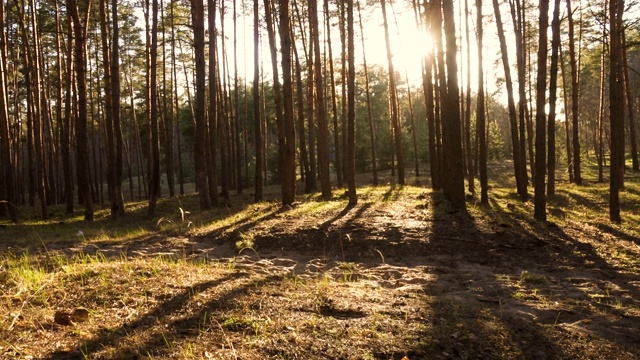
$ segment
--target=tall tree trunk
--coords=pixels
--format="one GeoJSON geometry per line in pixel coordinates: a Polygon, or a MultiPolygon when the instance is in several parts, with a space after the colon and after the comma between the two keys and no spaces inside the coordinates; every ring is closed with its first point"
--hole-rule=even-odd
{"type": "Polygon", "coordinates": [[[619,190],[624,187],[624,165],[625,161],[624,132],[624,83],[623,60],[622,41],[624,29],[623,24],[624,0],[611,0],[609,16],[610,26],[610,44],[609,59],[610,65],[609,84],[611,147],[610,174],[610,221],[617,223],[621,223],[619,190]]]}
{"type": "Polygon", "coordinates": [[[290,205],[295,201],[296,185],[296,177],[295,150],[296,144],[294,114],[294,105],[293,98],[291,54],[290,17],[289,0],[279,0],[280,9],[280,20],[279,29],[281,45],[283,80],[283,100],[284,104],[283,120],[281,124],[282,129],[278,129],[279,137],[279,145],[281,148],[281,178],[282,200],[283,204],[290,205]]]}
{"type": "MultiPolygon", "coordinates": [[[[598,126],[597,144],[596,142],[598,160],[598,182],[604,182],[604,125],[606,93],[605,89],[606,83],[606,70],[607,62],[606,64],[607,44],[607,29],[603,27],[602,35],[601,64],[599,97],[598,126]]],[[[605,13],[607,4],[605,2],[605,13]]]]}
{"type": "Polygon", "coordinates": [[[582,183],[581,170],[581,165],[579,133],[579,90],[578,65],[576,59],[575,38],[573,15],[571,5],[571,0],[566,0],[567,6],[568,33],[571,75],[572,103],[572,134],[573,156],[574,178],[576,184],[581,185],[582,183]]]}
{"type": "Polygon", "coordinates": [[[174,161],[173,122],[169,112],[169,104],[171,91],[167,89],[167,67],[169,63],[167,59],[167,51],[166,44],[168,43],[166,34],[167,28],[164,1],[160,1],[162,35],[162,93],[159,98],[162,102],[162,107],[161,138],[164,145],[164,159],[167,182],[170,197],[175,196],[175,172],[174,161]]]}
{"type": "MultiPolygon", "coordinates": [[[[342,151],[341,151],[339,126],[337,104],[335,76],[333,56],[331,36],[331,28],[329,6],[329,0],[324,0],[324,7],[326,30],[326,44],[328,51],[329,80],[330,80],[331,97],[332,111],[334,148],[335,152],[334,157],[335,161],[334,166],[336,170],[336,181],[339,187],[343,185],[343,168],[341,158],[342,151]]],[[[342,36],[343,32],[342,30],[343,26],[340,24],[340,31],[341,39],[344,40],[342,36]]],[[[344,61],[341,66],[341,69],[344,69],[344,61]]],[[[344,79],[343,75],[343,88],[345,88],[344,79]]]]}
{"type": "Polygon", "coordinates": [[[354,207],[357,203],[357,199],[355,173],[355,86],[355,51],[353,2],[355,0],[347,0],[347,25],[348,71],[348,95],[347,93],[348,105],[347,134],[347,147],[345,152],[346,170],[346,176],[348,191],[349,204],[354,207]]]}
{"type": "Polygon", "coordinates": [[[622,66],[624,73],[624,78],[626,101],[628,111],[629,125],[629,134],[631,147],[632,167],[633,171],[640,171],[640,166],[638,158],[637,131],[637,125],[634,113],[634,100],[632,94],[632,90],[629,77],[627,53],[627,46],[625,33],[623,31],[621,40],[622,56],[622,66]]]}
{"type": "MultiPolygon", "coordinates": [[[[242,194],[244,186],[242,171],[243,169],[243,158],[241,155],[242,149],[241,136],[242,126],[239,115],[240,108],[239,101],[238,73],[237,34],[237,17],[236,0],[233,0],[233,21],[234,63],[234,87],[235,125],[235,138],[236,166],[236,190],[237,194],[242,194]]],[[[246,118],[244,120],[246,123],[246,118]]]]}
{"type": "Polygon", "coordinates": [[[196,78],[196,85],[195,94],[196,98],[194,111],[195,127],[194,154],[194,163],[196,175],[196,183],[199,193],[199,202],[201,210],[211,209],[212,206],[208,183],[206,151],[207,143],[207,125],[205,105],[206,97],[206,82],[205,57],[204,47],[205,43],[204,28],[204,11],[203,0],[191,0],[191,11],[193,28],[196,78]]]}
{"type": "Polygon", "coordinates": [[[124,144],[120,116],[120,106],[121,96],[119,40],[118,7],[118,0],[112,0],[112,7],[113,34],[112,49],[113,52],[111,66],[112,81],[113,113],[113,130],[115,137],[115,191],[117,202],[119,215],[124,215],[126,211],[124,201],[124,197],[122,189],[123,155],[124,144]]]}
{"type": "Polygon", "coordinates": [[[562,42],[559,45],[559,57],[561,73],[562,77],[563,93],[563,102],[565,106],[565,139],[567,162],[567,169],[569,177],[569,182],[572,183],[574,182],[573,168],[572,158],[571,133],[570,119],[569,118],[570,110],[568,107],[569,101],[568,101],[566,77],[563,57],[562,42]]]}
{"type": "MultiPolygon", "coordinates": [[[[208,80],[208,104],[207,121],[205,121],[208,136],[204,136],[208,142],[208,147],[206,163],[207,168],[208,182],[203,183],[202,186],[208,186],[208,192],[212,206],[217,206],[219,202],[218,193],[217,159],[218,135],[218,117],[219,113],[218,106],[218,75],[216,55],[217,53],[217,33],[216,24],[217,0],[208,0],[208,22],[209,32],[208,53],[209,57],[208,68],[209,75],[208,80]]],[[[228,195],[228,189],[223,185],[226,194],[228,195]]],[[[221,162],[224,163],[225,158],[221,155],[221,162]]],[[[223,178],[222,183],[226,185],[223,178]]]]}
{"type": "Polygon", "coordinates": [[[443,190],[445,198],[450,201],[454,207],[464,209],[465,207],[464,178],[462,145],[461,122],[459,102],[459,96],[456,37],[453,4],[453,0],[442,0],[442,8],[444,24],[443,30],[446,36],[447,87],[443,104],[443,147],[445,150],[443,154],[443,159],[445,178],[448,179],[443,185],[443,190]]]}
{"type": "Polygon", "coordinates": [[[365,48],[364,39],[364,33],[359,1],[357,1],[360,31],[361,33],[361,41],[363,56],[363,66],[365,78],[365,86],[367,110],[367,117],[369,126],[370,134],[371,149],[372,161],[373,183],[374,186],[378,186],[377,160],[376,149],[376,131],[374,127],[371,105],[371,97],[369,83],[369,79],[365,48]]]}
{"type": "MultiPolygon", "coordinates": [[[[434,86],[433,81],[434,57],[433,46],[428,46],[426,54],[423,59],[422,80],[426,112],[428,132],[430,172],[431,180],[431,186],[433,190],[441,189],[440,173],[438,148],[436,138],[436,116],[434,106],[434,86]]],[[[433,24],[432,19],[434,11],[431,10],[431,5],[425,0],[424,5],[425,13],[432,14],[431,16],[426,16],[424,27],[425,31],[430,31],[433,24]]]]}
{"type": "MultiPolygon", "coordinates": [[[[527,40],[524,35],[526,33],[525,10],[525,4],[522,4],[520,0],[511,0],[510,5],[512,18],[514,25],[514,32],[516,40],[516,48],[517,70],[519,99],[518,104],[519,140],[520,168],[522,181],[526,184],[528,183],[526,163],[525,127],[527,108],[526,100],[527,98],[525,89],[527,72],[525,63],[530,52],[527,53],[527,48],[526,44],[527,40]]],[[[534,166],[533,153],[530,140],[530,161],[532,172],[532,179],[534,175],[534,166]]],[[[527,0],[521,0],[524,2],[527,0]]]]}
{"type": "Polygon", "coordinates": [[[258,202],[263,200],[263,186],[262,169],[264,154],[262,144],[262,136],[263,132],[260,109],[260,90],[259,86],[260,76],[259,47],[260,49],[259,24],[259,0],[254,0],[254,34],[254,69],[253,86],[252,90],[253,94],[253,110],[255,133],[255,147],[256,157],[254,179],[254,201],[258,202]]]}
{"type": "Polygon", "coordinates": [[[14,189],[14,170],[11,159],[12,152],[11,148],[8,109],[8,101],[7,92],[8,88],[7,77],[6,37],[5,30],[5,6],[4,1],[0,1],[0,155],[0,164],[2,164],[0,171],[0,177],[4,182],[0,188],[2,188],[2,193],[0,193],[0,200],[8,202],[6,204],[10,218],[14,223],[18,222],[17,209],[17,198],[14,189]]]}
{"type": "Polygon", "coordinates": [[[158,41],[157,37],[158,27],[158,0],[152,0],[152,14],[151,18],[152,22],[151,35],[150,62],[150,120],[149,124],[150,128],[150,153],[151,165],[149,202],[148,213],[154,215],[158,197],[160,193],[160,161],[158,116],[159,118],[157,95],[157,51],[158,41]]]}
{"type": "Polygon", "coordinates": [[[540,221],[546,221],[545,175],[546,161],[546,127],[547,123],[545,114],[546,96],[547,50],[548,46],[547,41],[548,20],[549,0],[540,0],[538,60],[537,67],[536,104],[535,165],[534,192],[534,218],[540,221]]]}
{"type": "MultiPolygon", "coordinates": [[[[210,44],[214,43],[216,60],[211,59],[210,62],[217,62],[222,65],[222,72],[215,72],[218,77],[218,93],[216,97],[219,109],[216,113],[218,137],[220,152],[220,177],[221,193],[226,202],[229,198],[229,190],[232,185],[232,179],[233,171],[230,163],[232,155],[231,147],[229,116],[230,107],[228,103],[229,99],[227,95],[228,71],[227,54],[225,45],[225,41],[221,41],[222,60],[217,50],[217,36],[210,38],[210,44]]],[[[226,40],[224,15],[225,15],[224,1],[220,1],[220,38],[226,40]]],[[[216,162],[216,152],[213,147],[211,150],[212,166],[213,170],[217,169],[216,162]]]]}
{"type": "Polygon", "coordinates": [[[554,0],[554,7],[552,25],[552,48],[549,87],[549,113],[547,129],[548,135],[548,146],[547,169],[548,182],[547,189],[547,196],[551,196],[555,195],[555,179],[556,157],[556,143],[555,139],[556,131],[556,111],[558,67],[558,55],[560,43],[560,21],[559,14],[560,0],[554,0]]]}
{"type": "MultiPolygon", "coordinates": [[[[306,143],[305,128],[304,105],[304,89],[302,79],[302,68],[301,66],[297,48],[294,41],[292,45],[294,52],[295,63],[296,87],[298,126],[298,137],[300,153],[301,171],[301,175],[304,179],[305,183],[305,193],[310,193],[309,188],[307,185],[309,182],[308,178],[316,175],[310,173],[309,160],[306,143]]],[[[290,30],[293,38],[293,22],[292,20],[290,30]]]]}
{"type": "Polygon", "coordinates": [[[470,50],[471,46],[469,32],[470,34],[469,19],[469,5],[468,7],[469,0],[465,0],[465,37],[467,50],[466,53],[467,81],[467,86],[466,91],[467,95],[466,100],[466,109],[464,122],[466,131],[464,140],[466,145],[467,174],[468,188],[470,193],[475,193],[475,182],[474,177],[475,173],[474,164],[472,153],[471,132],[471,54],[470,50]]]}
{"type": "Polygon", "coordinates": [[[309,11],[310,31],[313,43],[314,63],[314,77],[316,88],[316,100],[318,124],[318,136],[317,140],[319,169],[320,175],[322,198],[327,201],[331,198],[331,194],[329,156],[329,133],[326,115],[326,110],[320,51],[319,30],[318,17],[317,0],[308,0],[309,11]]]}
{"type": "Polygon", "coordinates": [[[176,40],[175,27],[175,8],[176,2],[172,0],[170,7],[170,17],[171,39],[171,61],[172,73],[171,82],[173,85],[173,96],[172,109],[171,113],[175,120],[176,145],[177,149],[178,171],[178,178],[180,190],[179,191],[180,195],[184,195],[184,178],[182,158],[182,145],[180,119],[180,111],[178,93],[178,84],[175,45],[176,40]]]}
{"type": "MultiPolygon", "coordinates": [[[[75,63],[78,103],[78,111],[75,124],[76,144],[77,153],[76,158],[78,164],[89,164],[89,154],[87,124],[88,120],[87,111],[87,97],[86,68],[87,64],[86,47],[86,36],[88,20],[90,10],[91,0],[87,1],[86,13],[83,20],[80,19],[77,0],[68,0],[66,5],[74,25],[73,27],[75,38],[75,53],[76,65],[75,63]]],[[[94,216],[93,209],[93,202],[91,196],[89,166],[77,166],[78,186],[78,191],[84,206],[84,217],[85,221],[93,221],[94,216]]]]}
{"type": "Polygon", "coordinates": [[[517,191],[523,201],[528,198],[526,179],[523,176],[522,166],[523,167],[520,141],[525,141],[519,138],[517,118],[513,92],[510,64],[508,57],[507,46],[501,18],[501,14],[498,0],[493,0],[494,14],[495,14],[501,53],[502,57],[503,66],[505,74],[505,84],[507,89],[508,101],[509,117],[511,129],[511,139],[517,191]]]}
{"type": "Polygon", "coordinates": [[[64,178],[65,188],[66,214],[74,213],[73,175],[72,166],[70,136],[71,136],[72,110],[72,97],[74,100],[76,96],[72,96],[74,75],[73,74],[75,70],[73,66],[73,57],[74,41],[73,36],[74,32],[73,25],[73,21],[68,13],[67,26],[67,35],[68,39],[67,43],[65,85],[65,98],[64,102],[65,106],[64,118],[62,122],[61,137],[60,143],[62,158],[62,163],[64,178]]]}
{"type": "Polygon", "coordinates": [[[479,158],[478,162],[481,190],[481,204],[488,204],[488,187],[487,164],[486,122],[485,111],[484,75],[483,60],[483,30],[482,7],[482,0],[476,0],[477,16],[477,35],[478,57],[478,92],[477,96],[476,127],[476,135],[478,139],[479,151],[479,158]]]}
{"type": "Polygon", "coordinates": [[[115,140],[113,122],[113,115],[114,115],[112,94],[113,90],[111,78],[111,53],[108,39],[109,37],[108,31],[106,9],[107,5],[105,0],[99,0],[99,7],[101,42],[103,74],[104,98],[104,113],[106,136],[106,152],[107,174],[108,194],[111,207],[111,218],[115,219],[119,215],[115,181],[116,170],[115,159],[115,140]]]}
{"type": "Polygon", "coordinates": [[[386,0],[381,0],[383,18],[383,22],[385,33],[385,38],[387,59],[389,75],[389,99],[392,131],[398,166],[398,182],[401,186],[405,184],[404,162],[404,158],[402,142],[402,133],[399,119],[397,97],[397,89],[395,77],[395,71],[393,63],[393,57],[389,35],[388,24],[386,10],[386,0]]]}
{"type": "MultiPolygon", "coordinates": [[[[42,124],[41,117],[43,108],[40,102],[40,81],[39,74],[40,70],[37,58],[37,41],[35,25],[35,18],[33,18],[34,28],[30,29],[27,28],[26,16],[25,11],[34,7],[28,6],[22,0],[18,9],[18,19],[20,27],[20,34],[23,41],[21,49],[24,57],[24,78],[27,85],[26,97],[28,142],[29,162],[30,196],[32,200],[37,191],[40,205],[42,218],[47,219],[48,215],[47,211],[46,196],[42,156],[42,124]],[[29,38],[29,34],[33,34],[34,39],[29,38]]],[[[31,200],[29,204],[34,205],[34,201],[31,200]]]]}

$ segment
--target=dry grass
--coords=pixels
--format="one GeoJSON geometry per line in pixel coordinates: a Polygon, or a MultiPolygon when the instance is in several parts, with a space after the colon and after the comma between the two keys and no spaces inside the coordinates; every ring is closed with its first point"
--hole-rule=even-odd
{"type": "Polygon", "coordinates": [[[359,188],[360,202],[356,208],[346,209],[346,199],[337,190],[331,202],[321,202],[314,196],[300,196],[297,205],[283,209],[274,200],[252,205],[250,195],[234,196],[227,205],[206,213],[198,210],[195,196],[160,200],[157,216],[147,216],[144,203],[131,203],[127,217],[113,222],[102,209],[93,223],[84,223],[78,215],[66,216],[56,207],[50,221],[40,221],[25,207],[20,214],[29,219],[18,225],[2,222],[0,272],[0,358],[87,359],[332,359],[567,358],[635,358],[640,355],[640,218],[640,183],[638,176],[630,173],[623,197],[623,225],[612,225],[607,221],[606,184],[592,183],[579,187],[560,182],[557,195],[549,200],[549,224],[534,222],[532,203],[517,201],[507,166],[494,166],[490,207],[481,206],[475,196],[468,200],[468,213],[452,212],[440,195],[420,186],[397,187],[388,176],[386,186],[359,188]],[[59,326],[54,320],[57,311],[87,308],[90,320],[59,326]]]}

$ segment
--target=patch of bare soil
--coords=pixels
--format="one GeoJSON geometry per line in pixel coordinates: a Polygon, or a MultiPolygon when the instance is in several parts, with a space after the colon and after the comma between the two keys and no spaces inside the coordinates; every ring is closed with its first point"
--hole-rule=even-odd
{"type": "Polygon", "coordinates": [[[235,359],[590,359],[634,359],[640,357],[640,278],[636,262],[624,260],[638,256],[638,240],[621,238],[584,223],[552,224],[529,223],[506,209],[473,207],[466,213],[453,211],[437,195],[408,193],[391,187],[385,201],[371,201],[364,196],[356,207],[307,216],[292,209],[281,209],[232,231],[190,237],[160,238],[122,247],[101,245],[74,249],[85,254],[127,255],[119,262],[100,262],[72,274],[58,273],[57,291],[40,306],[49,309],[39,318],[29,316],[38,305],[30,299],[27,307],[13,296],[16,318],[0,332],[0,357],[75,358],[111,359],[160,358],[235,359]],[[69,326],[54,324],[54,310],[66,305],[90,309],[89,321],[69,326]],[[237,254],[234,244],[249,235],[254,243],[237,254]],[[159,255],[176,261],[158,261],[159,255]]]}

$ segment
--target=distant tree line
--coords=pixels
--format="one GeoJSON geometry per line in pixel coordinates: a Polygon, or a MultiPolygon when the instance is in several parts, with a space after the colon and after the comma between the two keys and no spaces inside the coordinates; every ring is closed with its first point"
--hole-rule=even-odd
{"type": "Polygon", "coordinates": [[[0,216],[18,222],[18,205],[39,206],[42,219],[48,219],[51,205],[66,204],[66,213],[73,213],[80,203],[87,221],[94,219],[94,204],[108,203],[113,219],[126,214],[126,200],[148,200],[148,212],[153,214],[159,197],[185,194],[185,184],[195,184],[202,210],[217,206],[250,187],[256,201],[262,201],[264,184],[280,184],[283,205],[295,202],[298,185],[307,193],[320,191],[322,199],[330,200],[332,187],[347,187],[350,205],[357,203],[356,173],[371,172],[377,186],[379,170],[390,169],[400,185],[406,184],[406,168],[421,176],[420,163],[428,163],[431,186],[457,208],[465,208],[465,192],[474,193],[479,178],[481,203],[489,202],[488,161],[512,160],[518,197],[528,201],[532,185],[536,219],[546,220],[546,197],[553,195],[560,177],[582,185],[584,160],[594,159],[599,169],[599,181],[605,181],[605,166],[609,167],[611,221],[620,222],[620,195],[629,156],[631,170],[639,171],[637,118],[640,88],[640,34],[637,21],[624,14],[637,12],[636,1],[600,0],[576,4],[570,0],[524,1],[414,0],[408,4],[388,1],[274,0],[119,0],[0,0],[0,216]],[[415,44],[421,63],[422,82],[415,83],[394,62],[393,49],[398,13],[411,13],[425,40],[415,44]],[[367,63],[365,15],[373,13],[382,15],[387,64],[367,63]],[[496,59],[498,78],[489,75],[486,58],[496,59]],[[239,53],[246,53],[251,44],[254,57],[239,64],[239,53]],[[497,34],[499,49],[486,45],[497,34]]]}

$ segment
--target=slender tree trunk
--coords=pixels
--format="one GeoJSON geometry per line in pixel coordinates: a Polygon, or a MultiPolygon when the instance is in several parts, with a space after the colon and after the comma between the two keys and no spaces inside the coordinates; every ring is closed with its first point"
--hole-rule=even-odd
{"type": "Polygon", "coordinates": [[[242,126],[239,115],[240,108],[239,101],[238,73],[237,34],[237,17],[236,0],[233,0],[233,21],[234,63],[234,87],[235,125],[235,141],[236,163],[235,161],[236,169],[236,190],[237,194],[242,194],[244,186],[242,171],[243,167],[243,158],[241,155],[242,149],[241,136],[242,126]]]}
{"type": "Polygon", "coordinates": [[[121,106],[120,108],[121,94],[120,70],[119,35],[118,12],[118,0],[112,0],[112,7],[113,35],[112,48],[113,54],[111,63],[113,107],[113,129],[115,137],[115,190],[119,215],[124,215],[126,211],[124,201],[124,197],[122,189],[123,163],[123,157],[124,143],[120,116],[121,106]]]}
{"type": "MultiPolygon", "coordinates": [[[[78,112],[75,123],[76,145],[77,153],[76,158],[78,164],[90,164],[89,155],[87,125],[88,120],[87,111],[87,100],[86,69],[87,64],[86,47],[86,33],[91,1],[87,1],[86,14],[82,22],[79,16],[78,5],[76,0],[68,0],[66,5],[74,25],[73,27],[75,38],[76,77],[78,97],[78,112]]],[[[78,186],[78,191],[82,199],[85,210],[84,215],[85,221],[93,221],[93,202],[91,196],[89,166],[77,166],[78,186]]]]}
{"type": "MultiPolygon", "coordinates": [[[[331,92],[332,115],[333,123],[333,134],[335,153],[334,157],[335,161],[334,165],[336,170],[336,180],[339,187],[343,185],[343,168],[341,158],[342,151],[341,151],[339,126],[337,104],[335,76],[333,56],[331,36],[331,29],[329,7],[328,8],[329,0],[324,0],[324,8],[326,29],[327,33],[326,37],[328,52],[328,56],[329,76],[331,92]]],[[[345,39],[342,36],[342,25],[340,25],[340,31],[341,39],[345,39]]],[[[342,64],[342,69],[344,69],[344,61],[342,64]]],[[[343,82],[343,89],[345,87],[344,80],[343,82]]]]}
{"type": "Polygon", "coordinates": [[[464,122],[466,131],[464,140],[466,145],[467,175],[468,187],[469,193],[475,193],[475,182],[474,177],[475,173],[474,164],[472,153],[471,132],[471,54],[470,50],[471,46],[469,32],[470,34],[469,19],[469,0],[465,0],[465,37],[467,49],[466,53],[467,81],[467,86],[466,91],[467,95],[466,100],[466,109],[464,122]]]}
{"type": "Polygon", "coordinates": [[[610,45],[609,58],[610,66],[609,83],[611,147],[610,182],[610,220],[615,223],[621,223],[619,190],[624,188],[624,165],[625,161],[624,132],[624,83],[623,60],[622,41],[624,30],[623,24],[624,0],[611,0],[609,16],[610,26],[610,45]]]}
{"type": "Polygon", "coordinates": [[[505,84],[507,89],[508,101],[509,117],[511,129],[511,137],[513,158],[517,188],[517,191],[523,201],[528,199],[526,179],[523,178],[522,163],[521,147],[520,142],[525,139],[519,139],[517,118],[514,100],[510,64],[508,57],[507,45],[502,23],[500,10],[498,0],[493,0],[494,14],[495,14],[502,59],[505,75],[505,84]]]}
{"type": "Polygon", "coordinates": [[[477,18],[477,35],[478,57],[478,86],[476,119],[476,135],[478,139],[479,151],[479,160],[478,160],[481,191],[481,204],[488,204],[488,187],[487,164],[486,122],[485,111],[484,75],[483,60],[483,30],[482,7],[482,0],[476,0],[477,18]]]}
{"type": "MultiPolygon", "coordinates": [[[[434,86],[433,81],[434,59],[433,46],[428,46],[426,54],[423,59],[422,80],[425,103],[429,141],[429,158],[430,166],[431,186],[433,190],[441,189],[438,148],[436,138],[436,116],[434,106],[434,86]]],[[[433,23],[432,18],[434,11],[431,10],[429,3],[425,1],[424,6],[425,13],[432,14],[431,16],[426,16],[424,25],[425,31],[430,31],[433,23]]]]}
{"type": "MultiPolygon", "coordinates": [[[[339,24],[341,48],[341,77],[342,81],[341,96],[341,137],[342,145],[338,146],[340,139],[336,142],[335,152],[337,161],[339,158],[339,165],[336,170],[340,169],[341,173],[341,177],[337,182],[337,187],[343,187],[347,170],[346,160],[344,158],[346,153],[347,143],[348,102],[347,97],[347,81],[348,76],[347,57],[346,10],[345,5],[345,1],[339,1],[338,4],[339,15],[340,19],[338,23],[339,24]]],[[[334,126],[334,134],[338,133],[338,128],[334,126]]]]}
{"type": "Polygon", "coordinates": [[[311,36],[313,42],[314,64],[314,77],[316,88],[316,98],[318,125],[318,159],[321,185],[322,199],[327,200],[331,199],[331,194],[329,156],[329,133],[326,112],[323,77],[322,72],[320,52],[319,29],[317,11],[317,0],[308,0],[310,28],[311,36]]]}
{"type": "Polygon", "coordinates": [[[547,54],[547,39],[549,0],[540,0],[538,60],[537,67],[536,104],[536,127],[535,160],[534,197],[534,218],[541,221],[546,221],[545,175],[546,161],[546,128],[547,124],[545,112],[546,98],[547,54]]]}
{"type": "Polygon", "coordinates": [[[0,170],[0,178],[4,181],[0,195],[0,200],[6,201],[9,215],[11,219],[14,223],[18,222],[17,209],[17,197],[14,188],[14,170],[11,159],[12,154],[10,136],[7,89],[8,91],[7,74],[6,39],[5,28],[5,5],[4,1],[0,1],[0,155],[0,162],[3,166],[0,170]]]}
{"type": "Polygon", "coordinates": [[[622,56],[622,66],[624,73],[624,78],[626,101],[628,111],[629,125],[629,134],[631,147],[632,167],[634,172],[640,171],[640,165],[638,159],[637,130],[637,124],[635,118],[634,109],[633,105],[634,101],[632,94],[632,90],[629,77],[627,53],[627,46],[625,33],[623,31],[621,40],[622,56]]]}
{"type": "MultiPolygon", "coordinates": [[[[601,63],[600,81],[599,104],[597,145],[596,143],[598,158],[598,182],[604,182],[604,128],[605,106],[605,98],[606,94],[605,90],[606,82],[606,70],[607,62],[606,64],[607,42],[607,29],[603,27],[602,38],[601,63]]],[[[605,13],[606,11],[606,2],[605,4],[605,13]]]]}
{"type": "Polygon", "coordinates": [[[353,2],[355,0],[347,0],[347,20],[348,76],[348,95],[347,93],[348,105],[347,134],[347,147],[345,152],[346,170],[346,176],[348,191],[349,204],[354,207],[357,203],[357,199],[355,173],[355,86],[355,51],[353,2]]]}
{"type": "Polygon", "coordinates": [[[570,64],[571,70],[572,104],[572,134],[573,156],[574,178],[576,184],[581,185],[582,183],[581,170],[581,159],[580,155],[581,151],[579,137],[579,92],[578,65],[576,59],[575,38],[573,15],[571,5],[571,0],[566,0],[567,6],[568,34],[569,42],[570,64]]]}
{"type": "Polygon", "coordinates": [[[175,120],[176,145],[177,149],[178,171],[178,178],[180,190],[179,191],[180,195],[184,195],[184,178],[182,158],[182,145],[180,119],[180,111],[178,93],[178,83],[175,46],[176,37],[175,30],[175,16],[174,11],[176,2],[172,0],[170,7],[170,17],[171,39],[171,61],[172,73],[171,82],[173,85],[173,96],[172,109],[171,113],[175,120]]]}
{"type": "Polygon", "coordinates": [[[254,0],[254,62],[253,93],[253,112],[255,128],[255,147],[256,157],[254,179],[254,201],[259,202],[263,200],[263,182],[262,173],[263,157],[262,136],[263,132],[260,109],[260,88],[259,90],[260,74],[259,49],[260,48],[259,25],[259,0],[254,0]]]}
{"type": "Polygon", "coordinates": [[[66,214],[73,214],[74,208],[73,179],[70,138],[71,134],[72,112],[72,97],[75,98],[72,94],[73,88],[72,84],[74,79],[73,74],[75,70],[73,66],[73,54],[74,44],[73,33],[74,35],[73,22],[68,14],[67,25],[67,33],[68,39],[67,44],[66,63],[65,86],[65,106],[64,117],[62,124],[60,145],[61,149],[64,180],[66,208],[66,214]]]}
{"type": "Polygon", "coordinates": [[[399,119],[397,99],[397,91],[393,61],[393,56],[391,48],[386,11],[386,0],[381,0],[382,9],[385,33],[385,38],[389,76],[389,96],[391,123],[394,145],[396,152],[398,172],[398,182],[401,186],[405,184],[404,162],[404,158],[402,142],[402,133],[399,119]]]}
{"type": "MultiPolygon", "coordinates": [[[[212,206],[217,206],[219,202],[218,191],[217,157],[218,137],[218,128],[220,125],[218,122],[219,115],[218,104],[218,82],[217,78],[218,74],[216,57],[217,51],[217,33],[216,24],[217,0],[208,0],[208,21],[209,33],[208,52],[209,56],[208,69],[209,73],[208,82],[208,105],[207,119],[204,126],[207,130],[207,134],[205,142],[208,141],[208,149],[206,162],[208,181],[202,184],[203,187],[208,186],[208,192],[212,206]]],[[[221,164],[225,162],[226,158],[221,155],[221,164]]],[[[224,186],[223,192],[228,195],[228,189],[224,186]]],[[[223,174],[222,182],[226,185],[223,174]]]]}
{"type": "Polygon", "coordinates": [[[572,157],[571,136],[571,129],[569,116],[570,110],[568,107],[569,101],[568,103],[567,86],[566,77],[563,57],[562,42],[559,45],[559,57],[561,73],[562,77],[563,93],[563,102],[565,105],[565,139],[567,162],[567,169],[569,177],[569,182],[572,183],[574,182],[573,169],[572,157]]]}
{"type": "MultiPolygon", "coordinates": [[[[301,175],[304,179],[305,183],[305,193],[310,193],[307,185],[309,181],[308,178],[314,176],[310,171],[308,154],[307,149],[305,131],[304,102],[304,91],[302,79],[302,70],[295,41],[292,45],[294,52],[295,63],[296,87],[298,126],[298,137],[300,153],[301,171],[301,175]]],[[[290,30],[293,36],[293,23],[292,21],[290,30]]]]}
{"type": "Polygon", "coordinates": [[[558,55],[560,43],[560,20],[559,15],[560,9],[560,0],[554,0],[554,7],[552,25],[552,48],[549,87],[549,113],[547,129],[548,137],[547,177],[548,175],[547,196],[551,196],[555,195],[555,179],[556,157],[556,143],[555,139],[556,131],[556,111],[558,63],[558,55]]]}
{"type": "Polygon", "coordinates": [[[115,181],[116,170],[115,159],[115,141],[113,121],[114,110],[113,109],[113,88],[111,78],[111,53],[108,39],[109,37],[107,25],[108,21],[106,13],[106,0],[99,0],[99,7],[101,42],[103,74],[104,98],[104,114],[107,146],[106,147],[107,178],[108,190],[108,194],[111,207],[111,218],[116,219],[119,215],[115,181]]]}
{"type": "Polygon", "coordinates": [[[160,1],[162,36],[162,43],[161,47],[162,53],[162,94],[159,94],[159,99],[162,103],[162,119],[160,128],[161,130],[161,140],[164,144],[163,148],[164,152],[164,161],[168,188],[170,197],[175,197],[175,170],[173,152],[174,154],[173,127],[173,122],[169,113],[169,104],[171,91],[167,89],[167,69],[169,62],[167,59],[167,50],[166,45],[168,41],[166,35],[167,27],[164,1],[160,1]]]}
{"type": "Polygon", "coordinates": [[[158,0],[152,0],[152,18],[150,60],[150,123],[150,151],[151,165],[149,203],[148,213],[152,215],[155,211],[158,197],[160,193],[160,162],[159,139],[158,117],[157,84],[157,51],[158,41],[157,37],[158,27],[158,0]]]}
{"type": "Polygon", "coordinates": [[[360,31],[361,33],[361,41],[363,56],[363,66],[365,78],[365,86],[367,110],[367,117],[369,126],[370,134],[371,149],[372,161],[373,183],[374,186],[378,186],[377,160],[376,149],[376,132],[374,126],[371,105],[371,97],[369,83],[369,79],[365,48],[364,39],[364,33],[359,1],[357,1],[360,31]]]}
{"type": "MultiPolygon", "coordinates": [[[[519,140],[520,168],[522,181],[526,184],[528,183],[525,135],[525,127],[527,107],[526,100],[527,98],[525,90],[527,72],[525,64],[527,57],[531,52],[527,52],[526,40],[524,35],[526,31],[525,13],[525,7],[520,0],[512,0],[510,3],[512,18],[514,25],[514,32],[516,39],[516,48],[517,70],[519,99],[518,104],[519,140]]],[[[529,140],[530,157],[530,161],[532,172],[532,179],[534,175],[534,163],[531,142],[529,140]]],[[[521,0],[524,2],[527,0],[521,0]]]]}

